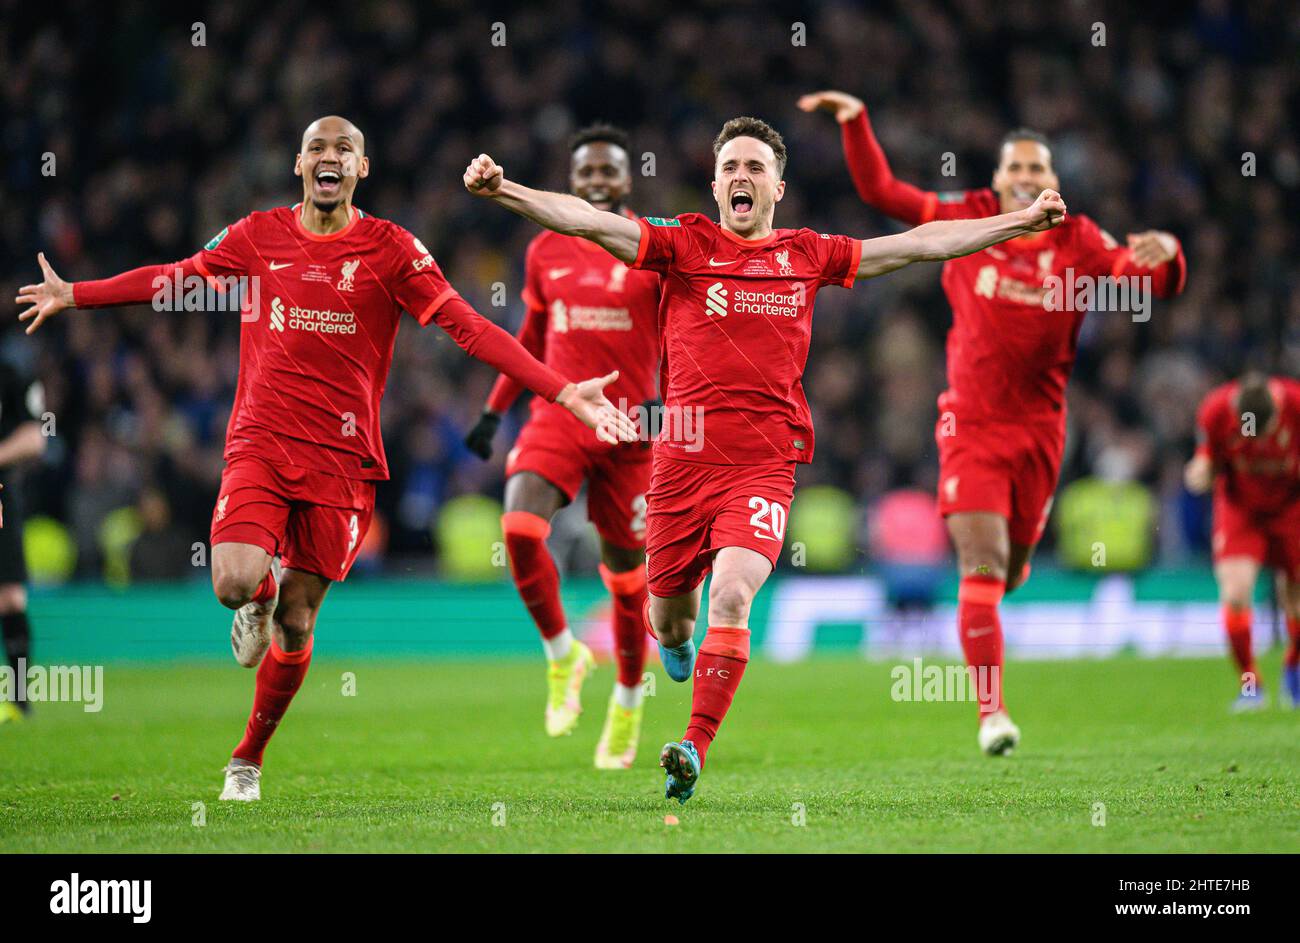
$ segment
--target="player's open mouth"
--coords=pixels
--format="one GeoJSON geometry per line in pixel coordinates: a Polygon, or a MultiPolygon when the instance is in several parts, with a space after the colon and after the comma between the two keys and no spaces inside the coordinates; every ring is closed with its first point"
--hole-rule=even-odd
{"type": "Polygon", "coordinates": [[[1031,206],[1037,198],[1039,192],[1015,188],[1013,191],[1013,198],[1025,206],[1031,206]]]}
{"type": "Polygon", "coordinates": [[[315,179],[317,187],[322,193],[331,194],[338,192],[341,185],[341,175],[334,171],[326,170],[317,173],[315,179]]]}
{"type": "Polygon", "coordinates": [[[744,191],[738,190],[731,195],[731,207],[734,213],[738,215],[743,215],[749,213],[753,207],[753,200],[752,195],[744,191]]]}

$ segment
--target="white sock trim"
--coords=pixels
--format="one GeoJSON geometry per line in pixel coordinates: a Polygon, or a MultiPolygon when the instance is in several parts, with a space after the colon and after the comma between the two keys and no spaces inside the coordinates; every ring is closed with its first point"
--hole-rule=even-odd
{"type": "Polygon", "coordinates": [[[616,682],[614,689],[614,698],[619,707],[628,710],[636,709],[641,704],[642,692],[640,684],[628,687],[616,682]]]}
{"type": "Polygon", "coordinates": [[[570,654],[573,642],[573,635],[567,627],[551,639],[543,638],[542,643],[547,659],[553,661],[563,660],[570,654]]]}

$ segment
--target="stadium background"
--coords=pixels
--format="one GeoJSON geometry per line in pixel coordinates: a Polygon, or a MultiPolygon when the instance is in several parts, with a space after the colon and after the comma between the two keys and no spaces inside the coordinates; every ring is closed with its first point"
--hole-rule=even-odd
{"type": "MultiPolygon", "coordinates": [[[[654,176],[638,176],[631,205],[645,215],[710,209],[711,139],[725,118],[751,112],[776,124],[790,146],[789,189],[776,223],[867,236],[896,229],[854,196],[832,119],[795,110],[798,94],[831,86],[864,98],[897,177],[940,190],[986,185],[1001,134],[1022,123],[1049,133],[1066,200],[1116,234],[1163,227],[1184,240],[1190,273],[1186,292],[1137,325],[1125,314],[1094,313],[1085,324],[1070,393],[1070,435],[1062,491],[1035,578],[1043,598],[1088,598],[1096,589],[1052,572],[1052,562],[1094,578],[1089,549],[1101,538],[1112,551],[1107,569],[1150,571],[1133,585],[1180,599],[1213,599],[1207,562],[1208,504],[1183,492],[1180,467],[1192,450],[1194,409],[1206,389],[1252,364],[1294,373],[1300,338],[1300,263],[1295,249],[1300,149],[1293,117],[1300,102],[1300,23],[1287,3],[1111,4],[1086,3],[708,4],[669,13],[653,2],[499,4],[486,11],[384,0],[321,11],[308,3],[221,3],[196,12],[158,4],[64,4],[57,12],[0,0],[0,60],[5,108],[0,280],[7,291],[34,279],[38,249],[70,280],[186,257],[229,221],[301,196],[291,165],[302,128],[318,114],[343,113],[365,130],[373,174],[358,189],[357,205],[417,232],[470,303],[512,330],[521,319],[522,252],[534,228],[465,196],[459,178],[468,157],[486,150],[524,181],[561,190],[567,182],[566,136],[589,120],[610,119],[630,129],[635,156],[653,155],[654,176]],[[940,175],[945,153],[956,155],[955,176],[940,175]],[[792,45],[793,24],[805,25],[807,45],[792,45]],[[493,23],[505,23],[505,46],[493,46],[493,23]],[[44,154],[56,155],[56,174],[42,175],[44,154]],[[1255,176],[1242,174],[1245,154],[1256,155],[1255,176]],[[505,306],[493,306],[493,286],[505,285],[505,306]],[[206,45],[191,43],[201,21],[206,45]]],[[[66,315],[27,339],[12,319],[0,339],[0,352],[43,380],[56,430],[45,459],[26,474],[29,558],[40,583],[105,582],[111,587],[188,581],[183,597],[199,603],[207,577],[192,549],[206,540],[238,358],[238,321],[202,313],[164,314],[138,308],[66,315]]],[[[819,434],[816,462],[802,469],[788,537],[786,573],[874,573],[891,597],[945,598],[944,539],[926,504],[935,484],[934,401],[944,382],[943,335],[950,315],[934,264],[820,296],[806,383],[819,434]]],[[[384,404],[384,435],[393,471],[356,582],[383,577],[496,580],[487,599],[514,599],[492,550],[505,454],[524,414],[520,404],[485,465],[461,445],[494,377],[439,333],[406,320],[384,404]]],[[[554,548],[571,574],[594,573],[595,546],[579,507],[557,526],[554,548]]],[[[36,633],[84,611],[115,597],[92,587],[37,598],[36,633]]],[[[467,613],[460,590],[441,585],[443,603],[467,613]]],[[[533,646],[513,605],[510,639],[533,646]]],[[[213,610],[195,612],[195,637],[209,633],[213,610]]]]}

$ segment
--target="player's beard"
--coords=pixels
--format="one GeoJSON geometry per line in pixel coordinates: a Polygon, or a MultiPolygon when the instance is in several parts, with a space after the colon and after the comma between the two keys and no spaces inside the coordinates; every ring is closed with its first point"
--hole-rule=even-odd
{"type": "Polygon", "coordinates": [[[330,214],[343,202],[341,197],[331,202],[323,202],[314,198],[311,199],[312,206],[317,210],[325,214],[330,214]]]}

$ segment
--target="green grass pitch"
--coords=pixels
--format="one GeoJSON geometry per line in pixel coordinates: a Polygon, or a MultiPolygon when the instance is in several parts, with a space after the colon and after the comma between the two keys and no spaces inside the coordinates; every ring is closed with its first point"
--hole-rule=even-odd
{"type": "MultiPolygon", "coordinates": [[[[658,675],[635,769],[600,773],[590,763],[614,672],[606,665],[587,683],[584,718],[575,735],[552,742],[542,732],[544,668],[537,660],[345,661],[320,658],[268,751],[261,804],[219,804],[220,771],[246,720],[253,676],[232,665],[110,665],[104,671],[104,710],[90,715],[76,705],[39,705],[34,721],[0,728],[0,852],[541,851],[868,851],[1293,852],[1300,849],[1299,713],[1275,707],[1246,717],[1227,713],[1234,683],[1226,660],[1019,662],[1008,667],[1007,701],[1024,734],[1021,750],[1009,759],[987,759],[976,752],[973,704],[892,702],[888,665],[829,655],[794,665],[752,663],[694,798],[684,807],[663,800],[657,748],[684,728],[690,691],[658,675]],[[343,672],[356,673],[356,695],[343,697],[343,672]]],[[[1264,677],[1277,679],[1277,659],[1265,660],[1264,677]]]]}

